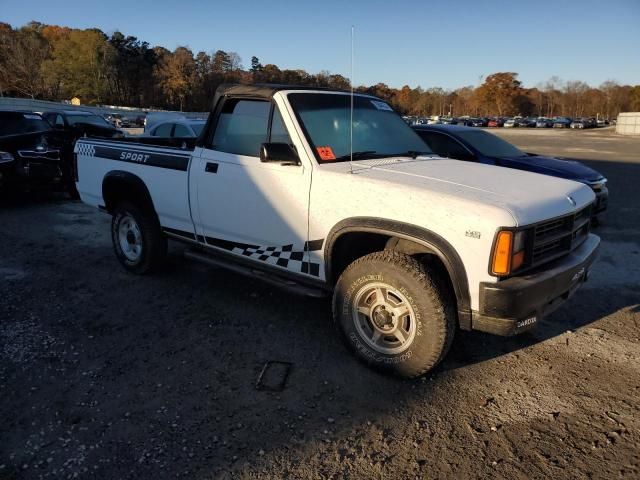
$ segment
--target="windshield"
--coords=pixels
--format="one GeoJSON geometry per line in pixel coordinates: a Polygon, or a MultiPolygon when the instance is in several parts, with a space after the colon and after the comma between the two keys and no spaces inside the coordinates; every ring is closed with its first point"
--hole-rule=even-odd
{"type": "Polygon", "coordinates": [[[105,127],[112,127],[106,120],[99,116],[90,114],[82,115],[74,114],[67,116],[67,121],[72,125],[79,123],[90,124],[105,127]]]}
{"type": "Polygon", "coordinates": [[[37,114],[14,112],[0,112],[0,136],[22,134],[51,130],[50,125],[37,114]]]}
{"type": "MultiPolygon", "coordinates": [[[[353,146],[354,158],[360,159],[423,153],[431,153],[430,149],[406,123],[385,102],[371,98],[354,95],[353,130],[353,146]]],[[[350,153],[350,103],[351,99],[350,95],[315,93],[292,93],[287,96],[319,161],[348,161],[350,153]]]]}
{"type": "Polygon", "coordinates": [[[526,154],[511,144],[498,137],[483,131],[466,130],[457,132],[456,134],[485,156],[496,157],[516,157],[525,156],[526,154]]]}

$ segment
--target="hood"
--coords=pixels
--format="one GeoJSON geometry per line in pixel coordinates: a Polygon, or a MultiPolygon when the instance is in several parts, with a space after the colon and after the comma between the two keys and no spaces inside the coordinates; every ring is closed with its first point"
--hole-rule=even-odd
{"type": "MultiPolygon", "coordinates": [[[[398,157],[353,162],[353,174],[380,183],[388,183],[401,184],[403,189],[413,189],[413,193],[428,192],[432,198],[437,197],[445,202],[453,202],[458,198],[465,204],[465,208],[473,208],[474,204],[490,205],[508,211],[516,225],[526,225],[573,212],[593,202],[595,198],[593,191],[583,184],[546,175],[488,165],[434,157],[420,157],[413,159],[398,157]]],[[[348,174],[350,170],[348,162],[331,164],[321,168],[339,169],[348,174]]]]}
{"type": "Polygon", "coordinates": [[[12,152],[18,149],[37,147],[38,145],[56,147],[60,147],[62,143],[60,134],[52,130],[44,130],[44,131],[25,133],[0,137],[0,150],[3,150],[12,152]]]}
{"type": "Polygon", "coordinates": [[[528,155],[523,157],[506,157],[496,158],[497,165],[553,176],[583,182],[591,182],[596,181],[602,178],[601,174],[580,162],[572,160],[568,160],[551,157],[536,155],[528,155]]]}

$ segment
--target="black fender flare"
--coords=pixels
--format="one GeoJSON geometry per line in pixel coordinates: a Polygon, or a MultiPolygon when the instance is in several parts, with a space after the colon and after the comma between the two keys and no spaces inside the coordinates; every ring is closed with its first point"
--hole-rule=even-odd
{"type": "Polygon", "coordinates": [[[333,247],[336,241],[344,234],[354,232],[365,232],[378,233],[411,241],[425,247],[425,251],[433,252],[443,263],[450,277],[456,297],[460,328],[467,330],[471,330],[471,306],[468,280],[464,264],[456,251],[450,243],[438,234],[425,228],[414,225],[396,221],[372,217],[351,217],[341,221],[334,226],[327,236],[324,247],[324,257],[327,282],[331,284],[335,282],[331,268],[333,247]]]}
{"type": "Polygon", "coordinates": [[[102,195],[106,210],[111,214],[115,205],[109,198],[114,196],[112,189],[120,190],[125,189],[125,195],[119,192],[115,194],[116,198],[120,198],[124,197],[135,201],[141,203],[140,207],[148,208],[157,216],[151,195],[144,181],[138,176],[128,171],[116,170],[112,170],[107,173],[103,179],[102,184],[102,195]]]}

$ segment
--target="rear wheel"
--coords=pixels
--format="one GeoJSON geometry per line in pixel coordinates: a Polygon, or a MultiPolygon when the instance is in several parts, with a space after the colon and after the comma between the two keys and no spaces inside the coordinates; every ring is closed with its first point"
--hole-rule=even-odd
{"type": "Polygon", "coordinates": [[[361,360],[376,369],[406,377],[416,377],[424,374],[436,366],[446,354],[451,345],[455,329],[455,315],[454,302],[440,278],[427,272],[421,263],[409,256],[393,251],[384,251],[370,254],[355,261],[344,271],[337,283],[333,298],[333,314],[347,344],[361,360]]]}
{"type": "Polygon", "coordinates": [[[116,207],[113,214],[111,232],[114,251],[118,259],[125,269],[133,273],[142,274],[158,270],[162,265],[166,256],[167,246],[167,241],[160,228],[155,215],[128,202],[122,202],[116,207]]]}

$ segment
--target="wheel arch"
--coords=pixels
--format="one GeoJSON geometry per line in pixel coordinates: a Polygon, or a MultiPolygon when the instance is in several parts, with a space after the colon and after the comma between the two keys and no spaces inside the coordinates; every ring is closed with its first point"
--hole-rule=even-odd
{"type": "Polygon", "coordinates": [[[138,176],[130,172],[119,170],[114,170],[107,173],[104,178],[102,184],[102,194],[105,208],[107,212],[112,213],[119,202],[124,201],[130,201],[140,207],[147,209],[153,213],[157,220],[157,213],[155,209],[151,195],[144,181],[138,176]]]}
{"type": "Polygon", "coordinates": [[[420,252],[433,254],[442,262],[450,278],[456,298],[459,324],[462,329],[471,329],[471,309],[469,288],[467,274],[462,260],[452,245],[445,239],[429,229],[406,223],[372,217],[353,217],[341,221],[332,228],[326,239],[324,247],[324,255],[326,280],[329,285],[335,284],[337,275],[334,271],[334,260],[335,248],[342,236],[353,233],[371,233],[389,237],[385,247],[390,244],[391,248],[400,243],[418,245],[422,248],[406,253],[411,254],[420,252]]]}

